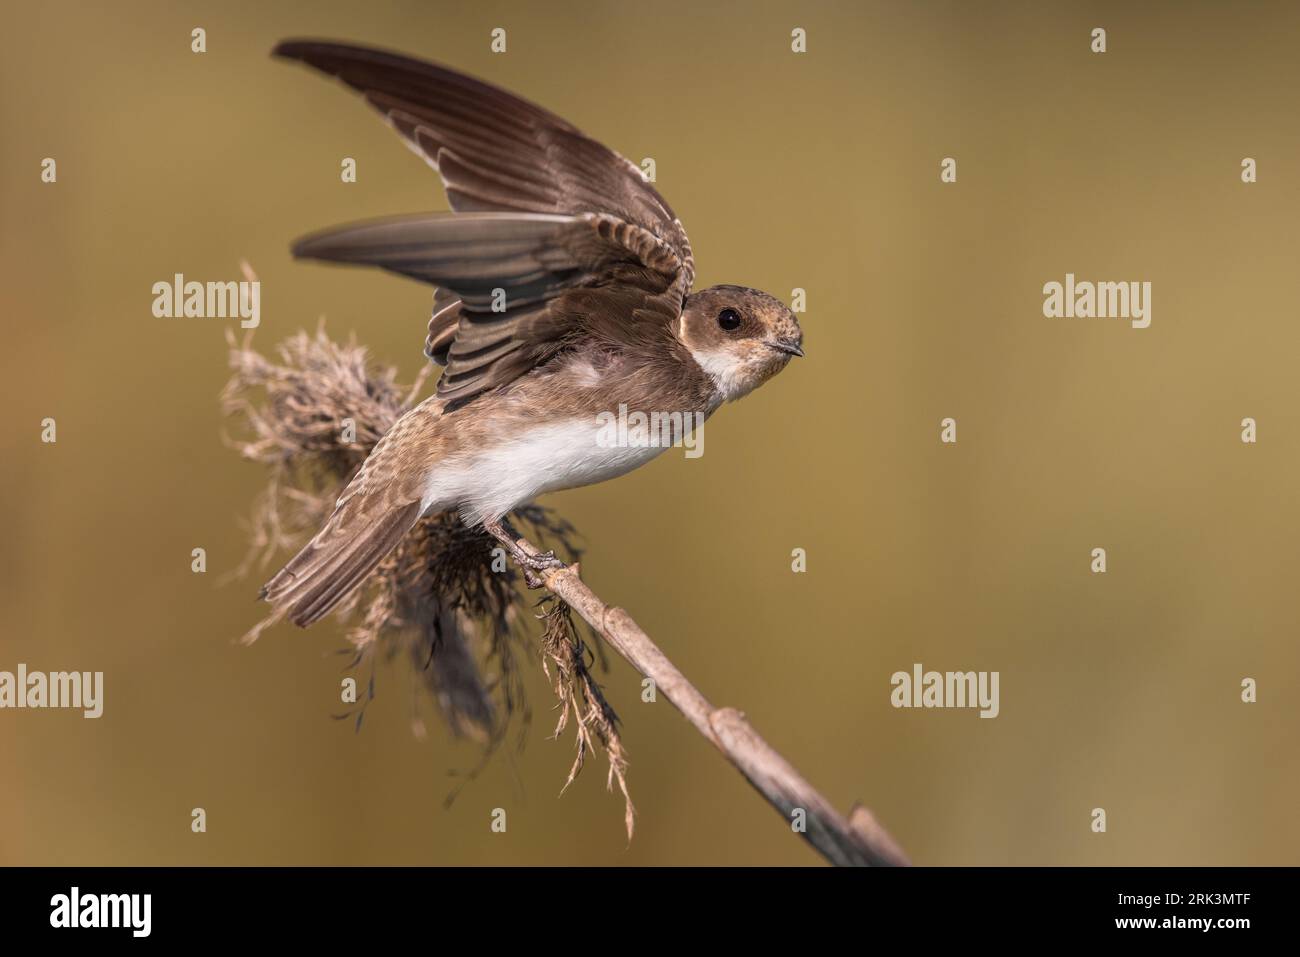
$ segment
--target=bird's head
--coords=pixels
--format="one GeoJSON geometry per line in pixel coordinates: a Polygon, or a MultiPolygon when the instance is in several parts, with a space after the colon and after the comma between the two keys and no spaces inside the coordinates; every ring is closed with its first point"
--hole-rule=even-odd
{"type": "Polygon", "coordinates": [[[794,314],[778,299],[760,290],[732,285],[716,285],[692,294],[686,300],[678,328],[678,338],[705,372],[711,377],[725,400],[730,401],[744,396],[782,370],[793,356],[802,356],[802,331],[794,314]]]}

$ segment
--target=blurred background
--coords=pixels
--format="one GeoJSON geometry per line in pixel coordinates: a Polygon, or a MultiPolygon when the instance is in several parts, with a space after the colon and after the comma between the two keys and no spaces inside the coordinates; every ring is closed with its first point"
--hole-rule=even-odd
{"type": "Polygon", "coordinates": [[[171,279],[236,280],[246,258],[262,280],[262,350],[324,317],[333,336],[355,334],[409,381],[420,366],[430,290],[380,273],[292,262],[291,239],[349,219],[446,207],[437,177],[343,86],[267,55],[281,37],[316,36],[386,46],[466,70],[539,102],[635,161],[654,156],[659,186],[691,232],[701,287],[724,281],[808,296],[805,361],[709,422],[703,458],[672,452],[618,482],[548,497],[586,536],[585,578],[606,601],[625,607],[715,704],[735,706],[841,809],[864,800],[919,864],[1295,864],[1300,860],[1297,609],[1300,431],[1295,265],[1300,173],[1300,8],[1280,4],[798,3],[169,3],[9,5],[0,53],[0,302],[5,316],[0,669],[104,671],[105,715],[95,722],[68,711],[0,711],[0,864],[814,864],[821,861],[667,703],[642,704],[638,676],[619,659],[602,681],[623,722],[639,828],[629,847],[598,757],[561,798],[572,740],[550,741],[552,699],[538,668],[529,667],[534,719],[522,751],[505,748],[447,811],[442,799],[479,754],[431,721],[425,741],[413,736],[410,668],[382,665],[362,731],[335,719],[345,637],[333,620],[305,632],[283,625],[243,648],[262,576],[219,584],[246,554],[245,517],[265,475],[223,446],[217,396],[227,377],[224,319],[155,319],[151,284],[171,279]],[[891,708],[890,675],[918,661],[928,669],[1000,671],[1001,714],[891,708]],[[1043,318],[1041,286],[1070,272],[1084,280],[1152,281],[1153,324],[1043,318]],[[956,417],[959,443],[940,445],[939,421],[956,417]],[[1092,548],[1107,548],[1109,572],[1089,573],[1092,548]],[[1259,681],[1259,703],[1240,703],[1242,678],[1259,681]],[[940,184],[942,158],[957,158],[958,182],[940,184]],[[1257,445],[1239,441],[1245,416],[1259,421],[1257,445]],[[340,183],[342,157],[358,160],[358,182],[340,183]],[[1241,183],[1242,158],[1258,160],[1259,183],[1241,183]],[[1090,30],[1105,27],[1109,51],[1090,53],[1090,30]],[[40,443],[44,417],[57,419],[58,444],[40,443]],[[190,832],[191,808],[207,810],[207,834],[190,832]],[[207,549],[208,573],[190,572],[192,548],[207,549]],[[494,807],[508,809],[507,834],[489,830],[494,807]],[[58,183],[41,183],[42,158],[57,159],[58,183]],[[807,30],[807,54],[790,52],[792,28],[807,30]],[[807,549],[807,573],[791,573],[791,549],[807,549]],[[1091,833],[1092,808],[1107,809],[1108,832],[1091,833]],[[507,29],[507,53],[489,52],[494,27],[507,29]],[[206,29],[207,53],[190,52],[193,28],[206,29]]]}

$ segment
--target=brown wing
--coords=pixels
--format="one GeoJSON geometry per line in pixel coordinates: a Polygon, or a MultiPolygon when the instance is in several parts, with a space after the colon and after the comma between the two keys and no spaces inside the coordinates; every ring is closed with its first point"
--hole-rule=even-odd
{"type": "Polygon", "coordinates": [[[455,293],[441,287],[435,290],[433,313],[429,323],[424,352],[427,357],[440,366],[447,365],[451,346],[454,342],[456,330],[461,316],[460,302],[455,293]]]}
{"type": "Polygon", "coordinates": [[[296,255],[325,260],[372,265],[438,285],[449,293],[430,326],[426,349],[446,356],[448,368],[439,382],[438,396],[453,403],[506,383],[549,358],[570,340],[585,335],[612,342],[632,342],[669,336],[686,291],[680,262],[670,248],[646,231],[603,214],[469,213],[463,214],[426,214],[344,227],[301,240],[293,247],[296,255]],[[454,334],[441,326],[454,308],[457,316],[454,334]]]}
{"type": "Polygon", "coordinates": [[[629,289],[611,289],[607,302],[582,300],[599,321],[621,321],[605,307],[636,300],[655,301],[650,311],[655,317],[674,315],[693,280],[694,265],[689,243],[678,217],[634,165],[548,111],[490,85],[436,65],[377,50],[313,41],[288,41],[277,46],[274,54],[304,62],[357,88],[417,153],[440,171],[452,210],[475,217],[493,214],[516,223],[514,230],[495,223],[486,242],[504,246],[495,260],[481,249],[470,258],[478,270],[471,275],[447,273],[448,257],[421,264],[418,249],[430,229],[455,234],[434,217],[358,227],[305,241],[295,249],[301,255],[378,265],[440,286],[425,352],[449,366],[438,386],[440,397],[460,400],[511,380],[561,347],[576,323],[593,321],[592,313],[575,314],[572,292],[628,283],[629,289]],[[569,224],[539,237],[537,217],[563,217],[569,224]],[[503,290],[495,301],[484,292],[503,290]]]}

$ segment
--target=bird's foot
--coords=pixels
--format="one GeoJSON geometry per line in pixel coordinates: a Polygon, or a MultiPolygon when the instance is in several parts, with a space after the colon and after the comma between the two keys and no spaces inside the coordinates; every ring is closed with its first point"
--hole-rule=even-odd
{"type": "Polygon", "coordinates": [[[541,588],[545,585],[544,579],[539,573],[552,569],[565,567],[563,562],[557,559],[554,551],[550,550],[530,555],[525,553],[521,553],[517,558],[523,568],[525,584],[531,589],[541,588]]]}
{"type": "Polygon", "coordinates": [[[521,552],[519,560],[532,570],[541,571],[557,567],[562,567],[563,563],[558,560],[553,549],[529,555],[521,552]]]}
{"type": "Polygon", "coordinates": [[[530,590],[543,587],[545,583],[539,573],[552,569],[565,567],[564,563],[558,560],[553,550],[542,552],[529,552],[519,545],[520,537],[504,519],[496,522],[488,521],[483,523],[485,530],[500,542],[515,561],[523,569],[525,583],[530,590]]]}

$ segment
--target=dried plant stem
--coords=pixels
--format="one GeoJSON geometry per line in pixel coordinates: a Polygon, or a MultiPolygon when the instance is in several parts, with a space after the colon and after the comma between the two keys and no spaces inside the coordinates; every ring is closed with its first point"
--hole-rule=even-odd
{"type": "MultiPolygon", "coordinates": [[[[565,566],[558,562],[538,575],[547,589],[563,600],[644,676],[651,678],[657,688],[749,781],[790,823],[796,810],[802,810],[807,818],[803,837],[832,864],[843,866],[898,866],[910,863],[900,848],[864,806],[857,805],[846,819],[787,761],[758,734],[740,711],[733,708],[715,708],[622,608],[609,608],[581,579],[578,565],[565,566]]],[[[514,546],[526,556],[537,557],[540,551],[524,538],[514,538],[514,546]]]]}

